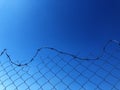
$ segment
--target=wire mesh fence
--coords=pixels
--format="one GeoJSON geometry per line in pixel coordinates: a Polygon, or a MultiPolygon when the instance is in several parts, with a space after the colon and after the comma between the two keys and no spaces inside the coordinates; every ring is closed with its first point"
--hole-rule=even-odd
{"type": "Polygon", "coordinates": [[[98,57],[94,58],[81,58],[71,54],[63,52],[53,48],[46,47],[38,49],[37,51],[31,60],[26,63],[15,63],[15,61],[11,59],[10,55],[7,53],[6,49],[1,53],[0,57],[0,90],[120,90],[120,51],[119,42],[114,40],[115,41],[110,41],[104,46],[103,51],[98,57]]]}

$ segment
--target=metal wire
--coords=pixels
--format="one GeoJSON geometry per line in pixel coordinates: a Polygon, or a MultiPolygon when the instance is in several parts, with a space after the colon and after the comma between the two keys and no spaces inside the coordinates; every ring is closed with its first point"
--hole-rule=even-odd
{"type": "Polygon", "coordinates": [[[75,59],[82,60],[97,60],[101,58],[104,54],[106,51],[107,46],[111,43],[117,43],[115,44],[120,45],[120,42],[116,40],[109,40],[103,48],[102,53],[98,56],[94,58],[82,58],[77,56],[73,54],[68,53],[58,50],[54,48],[48,47],[44,47],[37,49],[36,53],[35,54],[30,60],[30,61],[24,64],[18,64],[14,62],[13,61],[7,51],[7,49],[5,49],[1,52],[0,56],[1,56],[5,53],[10,62],[15,65],[20,66],[25,66],[29,64],[33,61],[34,61],[34,59],[38,56],[39,52],[41,52],[42,49],[47,49],[57,52],[57,53],[67,55],[75,59]]]}
{"type": "Polygon", "coordinates": [[[0,90],[120,90],[120,46],[119,48],[120,43],[118,41],[114,40],[109,40],[105,45],[102,50],[102,53],[98,56],[94,58],[82,58],[75,55],[58,50],[54,48],[48,47],[39,48],[34,55],[26,64],[13,62],[13,60],[8,53],[6,49],[5,49],[1,52],[0,56],[2,60],[0,60],[0,90]],[[113,50],[109,53],[107,50],[108,46],[113,43],[117,44],[116,50],[113,50]],[[9,59],[6,59],[6,55],[7,57],[9,59]]]}

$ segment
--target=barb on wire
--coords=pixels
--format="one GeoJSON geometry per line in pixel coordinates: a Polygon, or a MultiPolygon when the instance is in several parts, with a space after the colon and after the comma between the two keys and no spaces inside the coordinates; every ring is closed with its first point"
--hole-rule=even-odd
{"type": "Polygon", "coordinates": [[[119,45],[120,45],[120,42],[116,40],[109,40],[105,45],[102,50],[102,53],[98,56],[94,58],[82,58],[70,53],[64,52],[54,48],[48,47],[44,47],[37,49],[36,53],[35,54],[30,60],[31,61],[26,62],[28,63],[23,64],[19,63],[21,64],[17,63],[13,62],[13,61],[7,51],[7,49],[5,49],[1,52],[0,56],[2,56],[4,53],[6,55],[10,62],[11,63],[17,66],[25,66],[29,64],[33,61],[34,61],[34,59],[38,56],[39,52],[43,49],[46,49],[57,52],[57,53],[66,55],[71,57],[75,59],[82,60],[98,60],[103,56],[106,51],[107,46],[111,43],[115,43],[119,45]]]}

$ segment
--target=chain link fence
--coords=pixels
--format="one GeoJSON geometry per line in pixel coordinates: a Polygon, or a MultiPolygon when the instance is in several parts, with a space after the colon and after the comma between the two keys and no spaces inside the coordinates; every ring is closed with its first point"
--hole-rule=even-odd
{"type": "MultiPolygon", "coordinates": [[[[37,51],[31,60],[26,63],[14,63],[17,61],[12,60],[10,56],[7,52],[6,49],[1,53],[0,58],[0,90],[120,90],[120,50],[119,43],[118,41],[112,40],[107,43],[103,49],[103,52],[98,57],[94,58],[81,58],[71,54],[57,50],[57,49],[46,47],[38,49],[37,51]]],[[[89,55],[93,57],[95,56],[93,55],[89,55]]]]}

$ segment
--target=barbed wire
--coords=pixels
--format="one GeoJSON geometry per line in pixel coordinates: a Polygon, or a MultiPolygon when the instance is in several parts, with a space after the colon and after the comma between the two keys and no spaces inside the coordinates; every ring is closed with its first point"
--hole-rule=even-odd
{"type": "Polygon", "coordinates": [[[13,58],[12,60],[9,54],[8,55],[7,49],[5,49],[1,52],[0,56],[5,55],[6,55],[8,59],[10,62],[11,63],[17,66],[26,66],[32,62],[33,62],[36,57],[38,56],[39,52],[41,52],[41,50],[46,49],[57,52],[57,53],[66,55],[71,57],[75,59],[82,60],[98,60],[103,56],[106,51],[107,46],[111,43],[114,43],[120,46],[120,42],[116,40],[109,40],[105,45],[102,50],[102,53],[98,56],[94,58],[83,58],[79,57],[76,55],[69,53],[61,51],[55,48],[48,47],[44,47],[37,49],[35,54],[34,55],[28,62],[23,64],[24,63],[19,63],[13,62],[13,58]]]}
{"type": "Polygon", "coordinates": [[[9,54],[7,49],[4,49],[0,54],[0,90],[120,90],[120,50],[119,45],[120,47],[120,42],[116,40],[109,40],[102,49],[102,52],[96,57],[92,56],[91,54],[87,56],[94,57],[92,58],[83,58],[73,54],[64,52],[54,48],[48,47],[44,47],[37,49],[35,54],[33,56],[28,62],[23,64],[21,60],[22,63],[15,63],[18,61],[13,61],[13,60],[9,54]],[[7,57],[8,59],[4,58],[7,57]]]}

